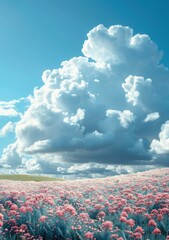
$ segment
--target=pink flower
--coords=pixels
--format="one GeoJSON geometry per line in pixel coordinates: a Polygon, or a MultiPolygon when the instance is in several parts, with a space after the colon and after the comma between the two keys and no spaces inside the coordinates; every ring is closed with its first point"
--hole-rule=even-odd
{"type": "Polygon", "coordinates": [[[93,233],[89,231],[90,232],[85,233],[85,238],[89,239],[93,239],[93,233]]]}
{"type": "Polygon", "coordinates": [[[25,224],[21,224],[20,229],[25,230],[27,230],[27,225],[25,224]]]}
{"type": "Polygon", "coordinates": [[[16,204],[12,204],[10,208],[12,210],[18,210],[18,206],[16,204]]]}
{"type": "Polygon", "coordinates": [[[97,210],[100,210],[105,207],[99,204],[95,204],[94,208],[97,210]]]}
{"type": "Polygon", "coordinates": [[[152,218],[150,221],[149,219],[148,226],[151,226],[156,227],[156,224],[154,220],[152,218]]]}
{"type": "Polygon", "coordinates": [[[128,217],[128,215],[124,210],[121,214],[121,216],[126,217],[128,217]]]}
{"type": "Polygon", "coordinates": [[[137,232],[133,234],[133,237],[136,239],[142,239],[142,234],[138,232],[137,232]]]}
{"type": "Polygon", "coordinates": [[[160,212],[164,214],[165,214],[169,213],[169,209],[167,208],[163,208],[163,210],[162,208],[160,212]]]}
{"type": "Polygon", "coordinates": [[[75,209],[72,205],[66,204],[64,207],[65,212],[68,212],[72,215],[76,215],[77,214],[75,209]]]}
{"type": "Polygon", "coordinates": [[[99,211],[98,217],[100,218],[104,218],[106,216],[105,212],[101,211],[100,213],[99,211]]]}
{"type": "Polygon", "coordinates": [[[43,215],[37,220],[40,222],[45,222],[46,221],[48,217],[43,215]]]}
{"type": "Polygon", "coordinates": [[[118,238],[118,234],[111,234],[110,239],[115,238],[117,239],[118,238]]]}
{"type": "Polygon", "coordinates": [[[102,223],[102,227],[105,229],[107,229],[112,230],[113,224],[111,221],[106,221],[102,223]]]}
{"type": "Polygon", "coordinates": [[[26,208],[28,212],[33,212],[33,208],[29,206],[26,207],[26,208]]]}
{"type": "Polygon", "coordinates": [[[84,220],[88,220],[89,219],[89,215],[86,213],[80,213],[79,216],[81,218],[84,220]]]}
{"type": "Polygon", "coordinates": [[[144,233],[144,229],[142,227],[138,226],[135,230],[135,232],[138,232],[142,234],[144,233]]]}
{"type": "Polygon", "coordinates": [[[153,231],[152,233],[155,234],[161,234],[161,230],[160,229],[156,227],[153,231]]]}
{"type": "Polygon", "coordinates": [[[163,215],[162,214],[158,214],[157,217],[158,222],[159,221],[163,220],[163,215]]]}
{"type": "Polygon", "coordinates": [[[3,225],[3,222],[1,220],[0,222],[0,227],[4,226],[3,225]]]}
{"type": "Polygon", "coordinates": [[[109,195],[108,200],[114,200],[116,198],[112,195],[109,195]]]}
{"type": "Polygon", "coordinates": [[[133,213],[135,211],[133,209],[129,207],[125,207],[123,210],[128,213],[133,213]]]}
{"type": "Polygon", "coordinates": [[[22,213],[26,213],[27,211],[27,210],[25,206],[21,206],[19,209],[20,212],[22,213]]]}
{"type": "Polygon", "coordinates": [[[0,214],[0,220],[3,220],[4,219],[4,215],[1,213],[0,214]]]}
{"type": "Polygon", "coordinates": [[[5,201],[5,205],[8,205],[9,207],[13,204],[12,203],[9,199],[8,201],[5,201]]]}
{"type": "Polygon", "coordinates": [[[132,219],[128,219],[130,220],[126,220],[128,221],[126,222],[129,226],[134,227],[135,225],[135,221],[132,219]]]}
{"type": "Polygon", "coordinates": [[[127,222],[127,218],[123,216],[122,215],[119,219],[119,221],[123,222],[127,222]]]}
{"type": "Polygon", "coordinates": [[[64,215],[64,211],[62,210],[56,210],[56,215],[59,215],[57,216],[62,217],[64,215]]]}

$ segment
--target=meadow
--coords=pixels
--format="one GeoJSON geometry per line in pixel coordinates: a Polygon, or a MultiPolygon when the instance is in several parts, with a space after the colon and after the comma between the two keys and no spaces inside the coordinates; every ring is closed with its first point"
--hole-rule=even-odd
{"type": "Polygon", "coordinates": [[[96,240],[130,240],[134,239],[151,240],[165,240],[169,239],[169,172],[167,168],[165,169],[151,170],[146,172],[96,179],[36,182],[34,181],[22,181],[0,180],[0,239],[25,240],[75,240],[79,239],[96,240]]]}
{"type": "Polygon", "coordinates": [[[55,178],[53,177],[41,176],[36,175],[20,174],[0,174],[0,180],[4,179],[5,180],[21,181],[34,181],[38,182],[45,181],[59,181],[64,179],[55,178]]]}

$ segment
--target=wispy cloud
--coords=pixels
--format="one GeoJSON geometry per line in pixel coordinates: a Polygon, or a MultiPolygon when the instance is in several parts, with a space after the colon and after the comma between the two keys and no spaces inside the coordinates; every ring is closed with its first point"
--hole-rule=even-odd
{"type": "Polygon", "coordinates": [[[3,126],[0,130],[0,137],[5,137],[9,132],[13,132],[15,127],[15,123],[14,123],[10,121],[8,123],[3,126]]]}
{"type": "Polygon", "coordinates": [[[154,121],[158,119],[160,116],[161,115],[157,112],[152,113],[148,114],[144,120],[144,122],[154,121]]]}

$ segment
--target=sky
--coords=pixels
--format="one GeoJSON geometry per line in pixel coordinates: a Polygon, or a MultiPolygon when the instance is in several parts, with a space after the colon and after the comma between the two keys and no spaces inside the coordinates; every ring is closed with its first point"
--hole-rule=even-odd
{"type": "Polygon", "coordinates": [[[169,103],[169,30],[168,25],[169,19],[168,10],[169,4],[168,0],[159,1],[145,0],[113,0],[88,0],[84,1],[76,0],[24,0],[0,0],[0,152],[0,172],[7,173],[23,173],[52,174],[69,178],[97,177],[146,170],[152,168],[169,166],[169,115],[168,111],[169,103]]]}

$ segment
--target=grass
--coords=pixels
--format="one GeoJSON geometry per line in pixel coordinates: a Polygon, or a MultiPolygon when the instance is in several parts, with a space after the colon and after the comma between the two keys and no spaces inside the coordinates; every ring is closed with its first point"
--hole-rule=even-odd
{"type": "Polygon", "coordinates": [[[63,179],[56,178],[52,177],[40,176],[35,175],[21,174],[0,174],[0,180],[6,180],[21,181],[34,181],[38,182],[45,181],[62,181],[63,179]]]}

